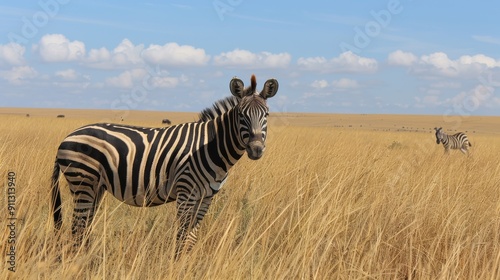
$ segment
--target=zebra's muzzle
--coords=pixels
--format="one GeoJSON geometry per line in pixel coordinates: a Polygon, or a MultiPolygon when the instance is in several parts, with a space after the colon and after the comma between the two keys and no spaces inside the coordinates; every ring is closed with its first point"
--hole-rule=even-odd
{"type": "Polygon", "coordinates": [[[265,148],[265,146],[263,142],[261,141],[251,141],[253,142],[249,142],[246,149],[248,157],[253,160],[256,160],[261,158],[264,152],[265,148]]]}

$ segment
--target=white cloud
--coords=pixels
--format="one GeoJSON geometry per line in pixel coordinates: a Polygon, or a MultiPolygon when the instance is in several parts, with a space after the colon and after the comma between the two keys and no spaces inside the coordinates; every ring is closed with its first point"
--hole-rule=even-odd
{"type": "Polygon", "coordinates": [[[475,77],[482,72],[493,68],[500,67],[500,61],[498,61],[493,58],[480,54],[472,55],[474,56],[466,55],[462,56],[455,60],[450,59],[444,52],[438,52],[427,55],[423,55],[420,59],[418,67],[424,69],[417,69],[421,72],[431,70],[438,74],[449,77],[464,77],[473,76],[475,77]]]}
{"type": "Polygon", "coordinates": [[[80,60],[84,58],[86,52],[84,43],[79,41],[69,41],[64,35],[60,34],[49,34],[43,36],[40,40],[38,44],[34,45],[34,49],[40,56],[44,61],[49,62],[60,62],[73,61],[80,60]]]}
{"type": "Polygon", "coordinates": [[[89,64],[93,64],[96,63],[97,64],[105,62],[109,62],[111,59],[111,55],[110,51],[105,48],[101,48],[97,49],[92,49],[90,50],[87,58],[87,62],[91,63],[89,64]]]}
{"type": "Polygon", "coordinates": [[[91,49],[86,60],[87,65],[91,67],[106,69],[116,69],[131,68],[139,66],[145,63],[141,55],[144,49],[144,45],[135,45],[128,39],[123,39],[117,47],[110,51],[105,48],[91,49]]]}
{"type": "Polygon", "coordinates": [[[65,80],[74,80],[77,78],[77,74],[75,70],[73,69],[65,69],[67,70],[63,70],[55,72],[55,76],[59,77],[65,80]]]}
{"type": "Polygon", "coordinates": [[[97,68],[108,69],[120,69],[137,67],[149,63],[154,65],[175,66],[197,66],[206,65],[210,58],[203,49],[197,48],[187,45],[179,45],[176,43],[170,43],[163,45],[151,45],[146,49],[143,44],[135,45],[128,39],[124,39],[118,46],[111,51],[105,48],[95,49],[91,49],[86,60],[88,66],[97,68]]]}
{"type": "Polygon", "coordinates": [[[341,79],[333,81],[332,84],[333,87],[341,89],[351,89],[359,87],[358,81],[346,78],[341,78],[341,79]]]}
{"type": "Polygon", "coordinates": [[[325,65],[329,62],[328,61],[326,58],[322,57],[316,57],[302,58],[302,57],[297,60],[298,65],[302,66],[306,68],[312,68],[319,65],[325,65]]]}
{"type": "Polygon", "coordinates": [[[456,63],[455,63],[448,58],[447,54],[446,54],[442,52],[436,52],[438,53],[433,53],[429,55],[425,55],[421,56],[420,60],[420,64],[433,66],[434,68],[447,75],[452,75],[457,72],[456,71],[456,63]]]}
{"type": "Polygon", "coordinates": [[[147,89],[158,88],[174,88],[181,82],[187,82],[187,77],[183,76],[179,77],[181,78],[169,76],[169,72],[163,71],[158,72],[151,75],[147,70],[140,68],[136,68],[138,69],[128,70],[123,72],[117,76],[108,78],[106,79],[105,84],[108,86],[122,88],[132,88],[135,86],[141,86],[147,89]]]}
{"type": "Polygon", "coordinates": [[[326,89],[328,88],[334,91],[343,91],[349,89],[355,89],[359,87],[359,83],[355,80],[347,78],[340,78],[342,79],[335,80],[331,82],[329,82],[323,79],[319,80],[315,80],[309,85],[313,88],[319,90],[326,89]]]}
{"type": "Polygon", "coordinates": [[[131,70],[128,70],[115,77],[111,77],[106,79],[106,85],[113,87],[124,88],[132,88],[134,85],[134,83],[137,83],[143,79],[147,73],[147,71],[143,69],[135,69],[131,70]]]}
{"type": "MultiPolygon", "coordinates": [[[[79,73],[75,70],[70,68],[70,69],[61,70],[55,72],[54,76],[58,78],[52,80],[52,85],[55,86],[69,89],[70,92],[77,92],[80,90],[85,89],[90,86],[91,82],[91,76],[87,74],[83,74],[79,73]]],[[[47,80],[52,77],[46,76],[41,78],[47,80]]]]}
{"type": "Polygon", "coordinates": [[[400,50],[397,50],[397,51],[390,53],[388,57],[388,63],[392,65],[410,66],[418,60],[417,56],[409,52],[404,52],[400,50]]]}
{"type": "Polygon", "coordinates": [[[327,81],[325,80],[316,80],[311,83],[311,87],[318,89],[322,89],[328,87],[329,85],[327,81]]]}
{"type": "Polygon", "coordinates": [[[334,89],[341,89],[341,90],[358,88],[359,86],[358,82],[355,80],[350,79],[346,78],[340,78],[342,79],[332,81],[331,83],[323,79],[321,80],[316,80],[311,83],[311,87],[315,88],[316,89],[323,89],[328,87],[332,87],[334,89]]]}
{"type": "Polygon", "coordinates": [[[146,62],[156,65],[181,66],[197,66],[206,65],[210,58],[210,56],[205,53],[204,49],[196,48],[192,46],[186,45],[179,45],[176,43],[168,43],[162,46],[158,45],[151,45],[146,49],[142,52],[142,56],[146,62]]]}
{"type": "Polygon", "coordinates": [[[150,80],[151,85],[155,88],[175,88],[179,83],[179,78],[173,77],[162,77],[154,76],[156,77],[151,77],[151,82],[150,80]]]}
{"type": "Polygon", "coordinates": [[[478,64],[482,64],[489,68],[493,68],[498,67],[500,66],[500,61],[495,60],[495,59],[482,54],[478,54],[473,56],[466,55],[462,56],[458,59],[458,63],[464,65],[478,64]]]}
{"type": "Polygon", "coordinates": [[[282,68],[287,67],[290,63],[291,59],[291,55],[287,53],[281,53],[275,54],[268,52],[253,53],[247,50],[235,49],[235,50],[228,52],[221,53],[221,54],[214,57],[214,65],[219,66],[240,67],[248,69],[282,68]]]}
{"type": "Polygon", "coordinates": [[[19,44],[11,42],[11,43],[6,44],[4,45],[0,45],[0,66],[3,65],[17,66],[25,64],[24,55],[25,51],[25,47],[19,44]]]}
{"type": "Polygon", "coordinates": [[[306,70],[316,71],[321,72],[372,72],[376,71],[378,67],[378,63],[375,59],[362,57],[357,55],[350,51],[347,51],[329,60],[323,57],[319,57],[299,58],[297,62],[298,66],[306,70]]]}
{"type": "Polygon", "coordinates": [[[20,84],[29,79],[35,78],[38,74],[36,70],[33,68],[29,66],[16,66],[18,67],[14,67],[10,70],[0,72],[0,77],[1,77],[13,84],[19,85],[20,84]]]}
{"type": "Polygon", "coordinates": [[[390,54],[388,60],[389,64],[409,67],[415,74],[430,75],[438,75],[448,77],[460,77],[462,78],[471,77],[478,78],[476,77],[488,69],[499,68],[500,66],[500,61],[483,54],[469,55],[464,55],[454,60],[449,58],[447,54],[443,52],[437,52],[422,56],[418,58],[412,53],[400,51],[397,51],[390,54]]]}
{"type": "Polygon", "coordinates": [[[153,44],[146,49],[143,44],[135,45],[128,39],[124,39],[118,46],[111,51],[105,48],[91,49],[86,60],[88,66],[97,68],[108,69],[121,69],[141,66],[149,63],[154,65],[173,66],[199,66],[206,65],[210,59],[210,56],[206,54],[204,50],[200,48],[196,48],[188,45],[179,45],[176,43],[168,43],[162,46],[153,44]]]}
{"type": "Polygon", "coordinates": [[[145,47],[141,44],[136,46],[128,39],[124,39],[113,51],[113,55],[112,60],[115,64],[120,65],[138,64],[142,63],[141,53],[145,47]]]}
{"type": "Polygon", "coordinates": [[[214,62],[216,65],[227,66],[233,66],[250,65],[254,64],[255,60],[257,60],[257,55],[249,51],[245,50],[236,49],[236,50],[224,53],[221,54],[214,57],[214,62]]]}
{"type": "Polygon", "coordinates": [[[180,82],[185,83],[189,81],[188,77],[186,75],[182,75],[179,77],[173,77],[168,75],[170,74],[166,71],[162,71],[158,70],[153,75],[149,75],[143,79],[143,81],[145,88],[176,88],[179,83],[180,82]]]}

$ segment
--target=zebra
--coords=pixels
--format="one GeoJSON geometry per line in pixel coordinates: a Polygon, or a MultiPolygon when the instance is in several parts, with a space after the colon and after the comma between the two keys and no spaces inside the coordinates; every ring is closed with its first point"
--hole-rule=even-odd
{"type": "Polygon", "coordinates": [[[442,130],[442,127],[439,128],[435,127],[436,143],[438,144],[442,143],[445,149],[445,153],[448,153],[450,149],[460,149],[462,153],[467,154],[468,154],[468,148],[472,146],[465,133],[459,132],[453,135],[449,135],[445,134],[442,130]]]}
{"type": "Polygon", "coordinates": [[[190,250],[197,241],[197,232],[214,196],[224,185],[229,171],[246,152],[250,159],[257,160],[262,157],[266,147],[268,108],[266,100],[274,96],[278,90],[278,81],[274,79],[267,79],[260,94],[256,89],[256,77],[252,74],[250,87],[245,87],[241,79],[235,77],[229,82],[232,95],[214,103],[212,107],[203,110],[199,115],[199,121],[158,128],[147,128],[118,124],[100,123],[83,126],[68,135],[59,146],[53,168],[51,198],[52,212],[55,231],[59,230],[62,224],[61,197],[58,182],[61,171],[67,181],[74,201],[74,208],[71,227],[74,247],[78,248],[82,243],[105,191],[110,193],[119,200],[132,206],[145,207],[157,206],[176,200],[177,220],[179,224],[176,239],[176,258],[182,253],[190,250]]]}

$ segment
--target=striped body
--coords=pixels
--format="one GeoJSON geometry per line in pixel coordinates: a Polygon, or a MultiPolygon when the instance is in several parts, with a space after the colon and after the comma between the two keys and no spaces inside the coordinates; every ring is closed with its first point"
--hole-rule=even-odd
{"type": "Polygon", "coordinates": [[[233,79],[230,84],[233,96],[220,101],[200,114],[200,121],[159,128],[146,128],[116,124],[93,124],[77,129],[65,138],[60,145],[57,153],[52,180],[54,185],[52,197],[55,227],[60,228],[62,221],[60,208],[61,202],[58,186],[58,174],[62,171],[68,183],[75,202],[72,230],[77,245],[81,244],[86,228],[91,222],[104,192],[107,191],[119,200],[134,206],[145,207],[161,205],[173,201],[177,201],[177,218],[180,223],[176,253],[180,254],[184,247],[190,248],[196,241],[196,232],[211,202],[212,198],[224,184],[229,170],[243,155],[246,151],[251,159],[259,159],[265,149],[268,110],[265,100],[277,92],[277,80],[267,80],[262,95],[255,90],[255,78],[252,76],[252,87],[244,89],[241,80],[233,79]]]}
{"type": "MultiPolygon", "coordinates": [[[[76,186],[72,185],[72,192],[81,191],[83,185],[92,186],[97,184],[110,192],[119,200],[133,206],[156,206],[175,200],[179,191],[171,187],[177,185],[210,186],[208,195],[213,195],[219,188],[229,169],[244,153],[242,146],[233,148],[230,153],[221,155],[217,152],[217,146],[224,143],[218,143],[216,139],[209,139],[209,129],[215,129],[212,123],[188,123],[165,128],[144,128],[113,124],[97,124],[85,126],[72,133],[60,144],[57,155],[57,162],[68,180],[80,183],[76,186]],[[216,152],[211,154],[207,151],[216,152]]],[[[199,188],[195,193],[202,193],[199,188]]],[[[189,192],[193,191],[190,187],[189,192]]]]}
{"type": "Polygon", "coordinates": [[[445,149],[445,153],[448,153],[450,149],[460,149],[462,153],[467,154],[468,152],[468,148],[472,146],[465,133],[460,132],[453,135],[449,135],[445,134],[442,130],[442,128],[435,128],[436,132],[436,140],[437,144],[438,144],[442,143],[445,149]]]}

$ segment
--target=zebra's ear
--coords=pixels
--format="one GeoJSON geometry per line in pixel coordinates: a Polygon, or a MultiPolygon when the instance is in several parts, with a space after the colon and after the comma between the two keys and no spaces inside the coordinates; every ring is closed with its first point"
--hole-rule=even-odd
{"type": "Polygon", "coordinates": [[[244,84],[242,80],[236,77],[233,77],[231,80],[229,85],[231,93],[235,96],[241,98],[244,96],[244,84]]]}
{"type": "Polygon", "coordinates": [[[264,99],[270,98],[274,96],[277,92],[279,87],[278,81],[275,79],[270,79],[266,81],[260,94],[264,99]]]}

